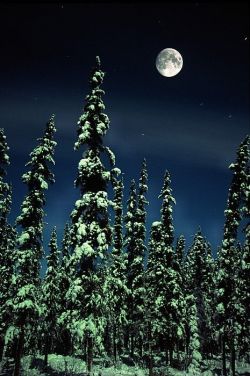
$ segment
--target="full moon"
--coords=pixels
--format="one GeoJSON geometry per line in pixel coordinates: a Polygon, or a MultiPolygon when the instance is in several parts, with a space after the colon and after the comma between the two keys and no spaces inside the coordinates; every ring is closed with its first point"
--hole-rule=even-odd
{"type": "Polygon", "coordinates": [[[176,50],[172,48],[167,48],[163,50],[157,55],[156,62],[156,67],[160,74],[166,77],[171,77],[176,75],[179,73],[183,66],[183,60],[181,54],[176,50]]]}

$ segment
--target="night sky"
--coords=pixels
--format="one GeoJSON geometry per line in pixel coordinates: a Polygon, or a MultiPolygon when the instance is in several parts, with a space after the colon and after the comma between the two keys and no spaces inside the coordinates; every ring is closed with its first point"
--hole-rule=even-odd
{"type": "Polygon", "coordinates": [[[222,3],[177,2],[169,3],[101,3],[21,5],[0,4],[1,67],[0,104],[0,127],[4,127],[10,149],[11,165],[8,169],[8,180],[13,183],[13,206],[10,219],[14,222],[28,188],[19,179],[26,170],[25,164],[29,159],[29,154],[37,144],[36,138],[42,136],[45,125],[51,114],[55,113],[57,130],[56,165],[54,169],[56,182],[47,193],[45,241],[55,224],[60,236],[79,193],[73,185],[82,151],[72,151],[76,139],[77,121],[82,112],[85,97],[89,92],[88,80],[97,54],[101,57],[102,69],[106,72],[103,87],[106,93],[104,101],[111,124],[105,143],[116,153],[117,165],[125,175],[125,200],[128,195],[129,183],[132,178],[138,179],[142,161],[146,157],[149,171],[148,214],[148,229],[152,222],[159,219],[161,201],[157,198],[162,186],[164,173],[167,168],[171,175],[173,194],[177,202],[174,211],[175,235],[183,233],[189,246],[199,225],[215,251],[221,242],[228,189],[232,178],[228,165],[234,161],[238,146],[249,131],[249,27],[248,8],[245,2],[222,3]],[[160,75],[155,66],[155,58],[161,50],[168,47],[178,50],[183,55],[183,69],[176,77],[167,78],[160,75]]]}

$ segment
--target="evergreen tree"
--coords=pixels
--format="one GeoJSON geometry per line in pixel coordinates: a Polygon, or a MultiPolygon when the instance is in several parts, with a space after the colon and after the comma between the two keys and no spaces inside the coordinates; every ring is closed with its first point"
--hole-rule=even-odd
{"type": "Polygon", "coordinates": [[[64,229],[64,232],[61,249],[61,261],[59,267],[58,277],[59,293],[59,302],[58,327],[58,336],[57,351],[65,355],[69,354],[71,351],[71,337],[69,329],[66,327],[65,316],[65,309],[67,302],[66,295],[70,285],[70,281],[72,276],[74,276],[74,270],[70,266],[70,259],[72,247],[71,242],[71,230],[70,226],[67,222],[64,229]]]}
{"type": "Polygon", "coordinates": [[[183,235],[180,235],[178,239],[177,238],[176,251],[176,258],[180,266],[182,266],[184,260],[185,246],[185,239],[183,235]]]}
{"type": "Polygon", "coordinates": [[[213,262],[211,256],[211,251],[209,245],[199,229],[194,238],[194,240],[187,256],[185,265],[186,273],[186,290],[188,295],[193,294],[196,300],[196,306],[198,314],[197,318],[198,320],[198,326],[200,338],[200,344],[202,353],[208,352],[212,346],[211,342],[212,338],[212,325],[211,318],[213,306],[213,292],[214,284],[213,275],[214,271],[213,262]]]}
{"type": "Polygon", "coordinates": [[[198,313],[196,303],[196,299],[193,294],[186,296],[187,308],[187,314],[189,325],[189,332],[190,330],[189,337],[190,339],[188,351],[188,365],[187,369],[188,373],[192,376],[201,376],[201,366],[202,356],[200,350],[200,336],[198,326],[198,313]]]}
{"type": "Polygon", "coordinates": [[[44,306],[44,313],[42,318],[43,322],[44,347],[45,361],[45,367],[48,363],[48,354],[54,350],[58,335],[58,329],[57,324],[58,316],[60,308],[60,297],[59,274],[59,253],[57,243],[57,233],[55,227],[52,232],[50,242],[49,241],[50,252],[47,258],[47,269],[45,277],[42,288],[42,299],[44,306]]]}
{"type": "Polygon", "coordinates": [[[121,355],[123,348],[123,331],[127,322],[127,305],[126,307],[128,291],[126,283],[126,264],[127,262],[126,255],[123,251],[123,188],[124,190],[123,180],[114,180],[114,209],[115,215],[113,231],[113,247],[110,259],[110,264],[107,272],[107,276],[105,282],[105,296],[107,303],[107,314],[108,318],[107,329],[107,333],[105,337],[105,342],[108,353],[113,355],[115,362],[117,359],[117,355],[121,355]]]}
{"type": "Polygon", "coordinates": [[[87,97],[83,115],[79,116],[78,139],[75,144],[75,149],[86,146],[84,154],[78,165],[78,173],[75,185],[80,188],[81,196],[75,203],[75,207],[71,214],[72,224],[71,236],[73,253],[70,262],[75,271],[67,295],[69,327],[73,336],[75,345],[81,346],[85,345],[88,371],[91,372],[93,359],[93,351],[103,346],[102,340],[105,326],[103,286],[104,280],[104,274],[102,268],[106,261],[108,249],[111,243],[111,231],[108,212],[110,201],[107,194],[107,187],[113,176],[120,173],[119,169],[114,167],[115,161],[114,155],[109,148],[103,146],[103,138],[109,129],[109,120],[107,115],[102,112],[105,108],[102,98],[104,92],[100,87],[103,81],[104,73],[100,68],[100,60],[97,56],[96,65],[90,80],[91,92],[87,97]],[[102,158],[105,154],[109,157],[112,169],[108,170],[105,166],[102,158]]]}
{"type": "Polygon", "coordinates": [[[250,219],[250,170],[249,165],[246,170],[246,182],[243,187],[243,204],[242,211],[243,219],[247,221],[244,229],[244,233],[245,237],[244,242],[242,249],[242,254],[237,281],[237,293],[238,315],[238,333],[237,337],[238,349],[241,357],[245,356],[249,353],[250,349],[249,341],[250,335],[250,320],[249,316],[250,298],[250,219]]]}
{"type": "Polygon", "coordinates": [[[175,342],[178,361],[180,363],[180,350],[185,351],[185,327],[186,321],[185,323],[186,309],[185,291],[185,287],[184,280],[185,282],[184,270],[184,257],[185,243],[185,239],[182,234],[177,240],[176,249],[175,253],[173,255],[172,267],[175,275],[175,279],[177,288],[177,291],[179,291],[178,303],[180,311],[179,316],[180,320],[178,324],[176,340],[175,342]]]}
{"type": "Polygon", "coordinates": [[[223,375],[227,376],[226,361],[226,346],[229,345],[232,360],[231,365],[233,376],[235,375],[235,342],[237,334],[237,329],[238,324],[236,321],[238,314],[238,309],[236,297],[236,290],[237,272],[235,269],[235,249],[237,245],[237,239],[238,231],[242,217],[242,207],[245,188],[247,184],[247,166],[249,162],[249,148],[250,138],[248,135],[238,149],[236,162],[231,164],[229,167],[233,172],[233,177],[228,196],[227,205],[225,212],[225,220],[223,242],[218,258],[219,269],[217,274],[216,303],[216,314],[217,324],[222,351],[223,375]]]}
{"type": "Polygon", "coordinates": [[[172,204],[175,203],[170,186],[170,174],[166,172],[164,178],[164,184],[159,196],[163,200],[161,211],[161,222],[154,222],[151,229],[150,250],[146,275],[147,287],[146,299],[147,313],[150,319],[154,318],[149,332],[151,332],[150,336],[157,338],[157,345],[162,351],[166,350],[166,361],[171,363],[172,359],[174,346],[176,346],[184,334],[184,329],[182,319],[185,304],[182,289],[181,275],[175,264],[173,247],[174,231],[172,216],[172,204]]]}
{"type": "Polygon", "coordinates": [[[134,234],[135,240],[135,245],[130,258],[131,262],[127,266],[133,271],[131,288],[133,312],[130,318],[132,322],[134,335],[131,338],[131,353],[133,356],[134,347],[138,349],[140,358],[142,357],[143,345],[143,330],[144,308],[145,287],[144,284],[144,262],[147,249],[145,244],[146,232],[146,206],[148,203],[145,196],[148,190],[147,181],[148,178],[146,161],[144,158],[142,165],[140,176],[137,203],[135,213],[135,230],[134,234]]]}
{"type": "Polygon", "coordinates": [[[0,129],[0,230],[0,279],[1,283],[0,284],[0,360],[1,360],[4,347],[4,338],[11,316],[11,311],[8,305],[8,301],[11,297],[13,292],[13,283],[14,265],[13,258],[14,260],[15,237],[15,231],[12,226],[8,222],[8,215],[10,211],[12,193],[10,184],[4,181],[6,174],[5,167],[9,165],[9,159],[8,152],[9,148],[6,141],[6,137],[3,129],[0,129]]]}
{"type": "Polygon", "coordinates": [[[238,310],[238,332],[237,339],[239,352],[241,357],[243,357],[249,354],[250,347],[249,343],[250,333],[250,320],[249,316],[250,298],[250,224],[248,224],[245,230],[245,243],[243,247],[243,251],[240,269],[238,278],[237,301],[239,309],[238,310]]]}
{"type": "Polygon", "coordinates": [[[165,332],[163,341],[165,346],[167,359],[165,360],[172,362],[173,351],[174,347],[179,341],[183,337],[184,331],[182,320],[182,318],[184,307],[184,300],[183,293],[181,288],[180,275],[174,267],[174,252],[173,248],[174,232],[172,213],[172,205],[175,204],[175,200],[172,195],[170,175],[167,170],[164,177],[164,182],[163,187],[158,198],[162,198],[161,218],[162,228],[162,245],[165,255],[165,271],[164,275],[165,295],[164,299],[165,321],[165,332]],[[168,357],[168,352],[169,354],[169,360],[168,357]]]}
{"type": "Polygon", "coordinates": [[[44,191],[48,189],[48,183],[54,183],[54,176],[49,167],[50,163],[54,164],[53,156],[56,143],[53,139],[55,131],[54,118],[53,115],[48,123],[43,137],[39,140],[39,145],[30,153],[31,159],[27,165],[31,167],[29,171],[22,176],[22,181],[28,185],[28,193],[23,202],[21,208],[21,214],[17,218],[16,223],[21,226],[22,230],[21,234],[17,238],[18,249],[17,256],[17,291],[12,303],[14,326],[18,338],[15,359],[15,365],[14,376],[20,375],[20,362],[25,342],[25,337],[28,333],[30,329],[36,325],[36,321],[41,313],[41,309],[39,297],[40,277],[40,262],[43,252],[42,243],[43,223],[45,199],[45,195],[44,191]]]}
{"type": "Polygon", "coordinates": [[[153,365],[154,353],[159,347],[159,338],[161,338],[164,328],[164,301],[165,297],[164,293],[165,285],[164,287],[165,261],[164,249],[162,247],[162,226],[161,222],[157,221],[152,223],[149,244],[149,252],[145,278],[145,316],[144,323],[145,327],[144,331],[146,337],[145,341],[147,346],[146,354],[149,371],[149,375],[153,376],[153,365]]]}
{"type": "Polygon", "coordinates": [[[127,276],[128,298],[127,304],[128,310],[128,326],[126,330],[125,337],[125,345],[127,349],[129,346],[129,339],[130,341],[130,350],[132,357],[134,350],[134,320],[133,291],[133,282],[136,277],[140,272],[141,268],[141,259],[139,259],[138,265],[133,263],[134,257],[134,251],[136,248],[136,217],[135,215],[137,207],[137,197],[135,180],[132,180],[130,187],[129,198],[127,202],[127,210],[125,218],[125,225],[126,231],[125,235],[124,244],[127,254],[127,276]],[[140,270],[138,271],[138,266],[140,270]]]}

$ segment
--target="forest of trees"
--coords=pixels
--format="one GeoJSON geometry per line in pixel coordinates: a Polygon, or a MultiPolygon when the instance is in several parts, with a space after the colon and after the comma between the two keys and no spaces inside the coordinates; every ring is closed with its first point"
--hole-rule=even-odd
{"type": "Polygon", "coordinates": [[[150,376],[154,375],[156,356],[162,356],[166,364],[185,369],[188,375],[201,375],[202,360],[216,356],[220,358],[223,376],[236,375],[235,363],[238,358],[249,361],[250,315],[250,230],[249,213],[250,209],[249,176],[250,139],[248,135],[239,146],[235,160],[229,167],[233,176],[225,209],[225,220],[223,237],[215,258],[209,243],[198,226],[191,247],[186,248],[184,236],[175,239],[173,216],[175,200],[172,194],[170,173],[166,170],[158,198],[162,201],[158,221],[152,222],[148,237],[146,221],[148,206],[147,198],[148,180],[146,159],[142,163],[139,182],[132,180],[126,203],[123,195],[124,185],[121,170],[116,166],[115,155],[104,143],[104,138],[109,128],[109,119],[104,110],[102,83],[104,76],[98,56],[90,80],[90,93],[86,98],[83,114],[79,118],[75,148],[83,151],[78,164],[75,188],[80,191],[65,228],[62,244],[58,244],[56,227],[52,231],[49,245],[50,253],[45,255],[43,242],[44,218],[46,211],[46,191],[55,180],[53,170],[56,142],[54,138],[56,130],[54,115],[48,121],[44,133],[31,153],[26,172],[22,176],[22,181],[28,188],[14,225],[9,222],[12,199],[12,189],[6,174],[9,163],[8,146],[4,130],[0,129],[0,358],[3,370],[6,359],[13,359],[13,376],[21,375],[21,360],[24,354],[43,354],[45,370],[49,354],[78,355],[86,362],[88,373],[92,372],[94,357],[105,356],[113,363],[125,356],[147,367],[150,376]],[[41,265],[43,259],[48,260],[45,276],[41,275],[41,265]]]}

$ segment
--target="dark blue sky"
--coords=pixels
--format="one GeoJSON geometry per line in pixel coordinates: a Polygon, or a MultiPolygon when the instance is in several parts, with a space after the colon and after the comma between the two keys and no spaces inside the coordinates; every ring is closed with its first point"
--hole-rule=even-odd
{"type": "Polygon", "coordinates": [[[47,234],[55,224],[60,233],[79,193],[73,185],[81,152],[73,152],[73,145],[76,139],[77,120],[82,111],[85,95],[89,93],[88,80],[96,55],[100,56],[103,69],[106,73],[104,84],[106,111],[111,121],[110,130],[105,142],[116,152],[117,164],[125,174],[126,200],[130,178],[138,178],[143,156],[147,158],[149,173],[149,195],[148,225],[159,218],[160,202],[157,197],[161,188],[165,169],[169,169],[172,179],[173,194],[177,202],[174,212],[175,232],[177,236],[183,233],[189,245],[199,225],[215,251],[221,240],[227,195],[232,176],[228,168],[229,163],[234,161],[238,145],[249,131],[249,20],[246,2],[234,2],[220,3],[178,2],[154,3],[102,3],[21,5],[0,4],[0,26],[1,44],[0,127],[4,127],[10,148],[11,165],[8,170],[8,179],[13,182],[14,200],[11,218],[14,222],[27,188],[20,181],[28,155],[36,144],[36,138],[41,136],[46,122],[52,113],[56,114],[57,135],[56,164],[55,168],[56,184],[49,189],[47,197],[47,234]],[[183,70],[176,77],[166,78],[160,75],[154,66],[157,53],[168,47],[175,48],[183,55],[183,70]]]}

